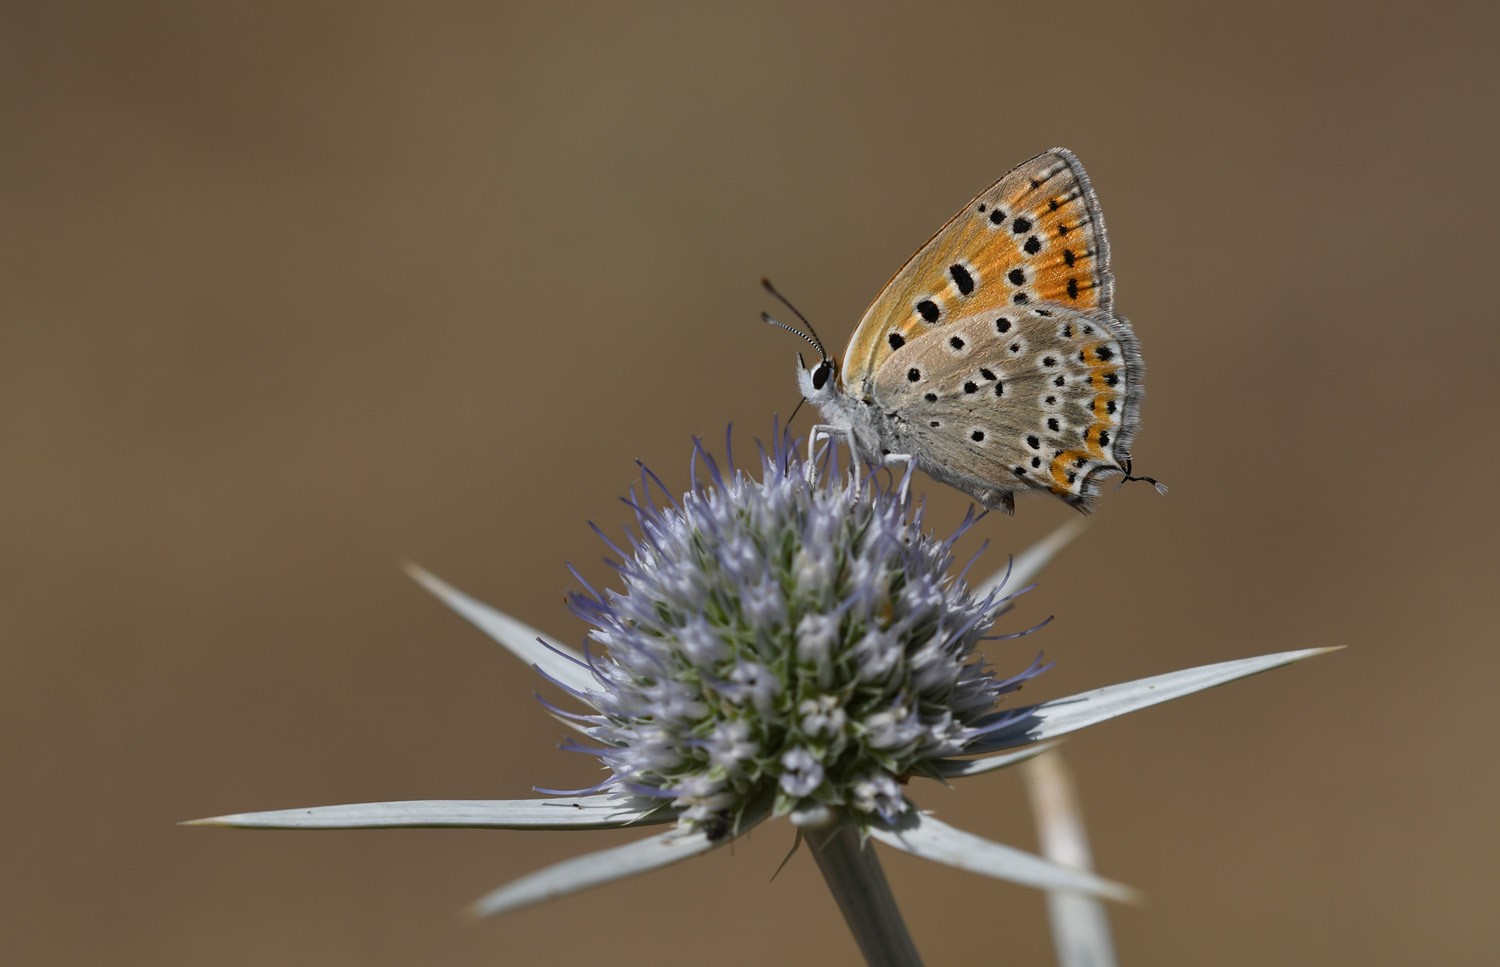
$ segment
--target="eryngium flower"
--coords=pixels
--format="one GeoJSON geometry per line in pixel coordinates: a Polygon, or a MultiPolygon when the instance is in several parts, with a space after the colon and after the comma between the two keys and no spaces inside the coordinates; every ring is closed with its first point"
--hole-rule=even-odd
{"type": "Polygon", "coordinates": [[[886,477],[856,479],[833,466],[811,475],[787,440],[779,438],[757,478],[718,465],[699,445],[694,455],[707,471],[678,501],[643,467],[640,488],[631,494],[639,528],[624,548],[612,544],[622,591],[579,591],[568,598],[574,612],[593,626],[583,660],[597,687],[578,696],[598,711],[572,718],[600,747],[591,750],[612,774],[595,788],[668,801],[681,822],[720,835],[743,826],[748,811],[770,802],[773,813],[813,823],[844,811],[866,829],[873,818],[892,823],[911,808],[901,789],[908,776],[940,776],[939,764],[1014,723],[1014,716],[993,714],[997,701],[1043,670],[1039,660],[1005,678],[995,675],[976,648],[1012,597],[998,586],[977,594],[951,572],[954,542],[974,518],[941,539],[923,526],[922,513],[886,477]]]}
{"type": "Polygon", "coordinates": [[[729,463],[724,471],[695,444],[691,488],[679,501],[647,470],[631,500],[640,527],[625,549],[610,542],[623,590],[575,594],[573,608],[594,626],[582,651],[547,641],[534,629],[461,593],[418,567],[409,570],[425,587],[588,709],[580,714],[546,703],[552,713],[585,735],[609,774],[597,786],[571,794],[539,789],[542,799],[483,801],[428,800],[366,803],[219,816],[197,824],[268,828],[477,827],[519,829],[599,829],[671,824],[669,831],[557,864],[496,889],[475,906],[481,915],[507,911],[671,864],[722,846],[774,814],[789,814],[802,830],[856,937],[871,962],[911,963],[916,957],[867,839],[972,872],[1048,889],[1121,899],[1131,892],[1088,871],[1060,865],[949,826],[916,808],[906,797],[909,777],[956,780],[1010,766],[1046,750],[1045,741],[1114,717],[1330,650],[1307,649],[1197,667],[1008,710],[996,702],[1042,671],[1036,661],[1009,677],[996,677],[975,649],[993,621],[1081,526],[1069,523],[973,590],[949,570],[956,533],[940,538],[927,531],[902,482],[840,468],[830,447],[817,474],[780,432],[769,452],[760,453],[759,480],[729,463]]]}

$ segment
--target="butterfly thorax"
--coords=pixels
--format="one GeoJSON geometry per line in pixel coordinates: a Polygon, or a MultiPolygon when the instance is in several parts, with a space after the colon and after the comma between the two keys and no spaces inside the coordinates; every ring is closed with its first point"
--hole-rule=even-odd
{"type": "MultiPolygon", "coordinates": [[[[849,442],[866,462],[878,465],[894,454],[905,459],[916,459],[916,455],[901,447],[900,430],[904,423],[902,415],[882,407],[874,392],[873,382],[867,380],[848,388],[837,375],[820,387],[814,386],[810,370],[802,369],[797,375],[804,399],[816,406],[826,426],[831,426],[849,442]]],[[[933,470],[924,460],[918,460],[919,469],[933,470]]]]}
{"type": "Polygon", "coordinates": [[[867,386],[844,387],[835,366],[833,377],[819,387],[814,380],[814,370],[799,365],[798,377],[800,389],[805,399],[816,406],[825,425],[832,427],[847,438],[867,461],[877,463],[892,450],[882,432],[883,422],[878,418],[877,408],[867,386]]]}
{"type": "Polygon", "coordinates": [[[833,417],[848,423],[844,427],[852,436],[855,445],[866,460],[879,465],[886,456],[894,452],[895,442],[891,436],[892,420],[899,418],[894,414],[882,414],[878,404],[866,394],[844,393],[837,396],[832,404],[819,408],[826,418],[833,417]]]}

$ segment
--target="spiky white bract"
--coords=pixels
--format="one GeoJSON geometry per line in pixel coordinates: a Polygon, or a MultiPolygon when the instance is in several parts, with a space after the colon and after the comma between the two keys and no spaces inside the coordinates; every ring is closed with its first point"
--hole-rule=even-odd
{"type": "MultiPolygon", "coordinates": [[[[1054,862],[1080,870],[1091,870],[1093,861],[1076,794],[1062,754],[1032,759],[1020,769],[1027,789],[1043,855],[1054,862]]],[[[1075,892],[1048,891],[1048,908],[1059,967],[1113,967],[1118,963],[1104,905],[1095,898],[1075,892]]]]}

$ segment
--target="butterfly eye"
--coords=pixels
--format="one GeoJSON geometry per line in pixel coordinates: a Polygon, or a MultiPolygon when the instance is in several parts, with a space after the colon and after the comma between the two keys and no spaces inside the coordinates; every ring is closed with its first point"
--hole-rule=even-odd
{"type": "Polygon", "coordinates": [[[811,377],[812,385],[815,390],[820,390],[824,387],[832,372],[832,366],[829,361],[823,360],[815,367],[811,377]]]}

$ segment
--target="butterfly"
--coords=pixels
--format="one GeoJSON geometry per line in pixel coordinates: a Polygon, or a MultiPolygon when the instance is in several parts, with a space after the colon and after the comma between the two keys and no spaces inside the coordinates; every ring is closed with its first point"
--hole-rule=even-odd
{"type": "Polygon", "coordinates": [[[1013,513],[1016,493],[1050,493],[1084,513],[1090,512],[1103,477],[1131,476],[1130,446],[1139,423],[1143,370],[1139,344],[1128,321],[1114,314],[1114,284],[1104,223],[1094,191],[1077,157],[1056,147],[1016,167],[954,215],[888,282],[856,326],[842,361],[828,355],[819,339],[763,315],[764,320],[803,336],[822,357],[811,366],[798,354],[798,387],[825,420],[813,434],[844,436],[863,459],[878,465],[905,462],[975,498],[983,507],[1013,513]]]}

